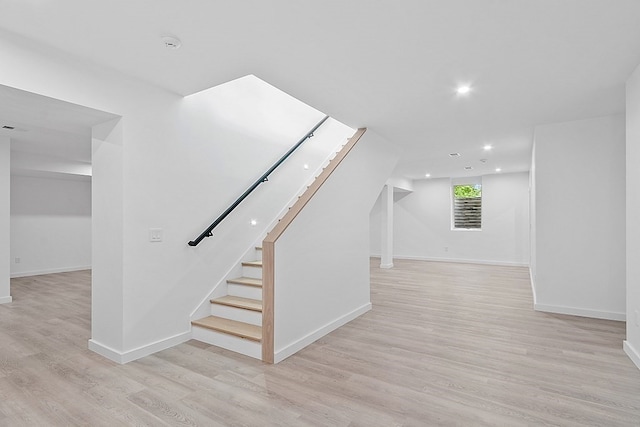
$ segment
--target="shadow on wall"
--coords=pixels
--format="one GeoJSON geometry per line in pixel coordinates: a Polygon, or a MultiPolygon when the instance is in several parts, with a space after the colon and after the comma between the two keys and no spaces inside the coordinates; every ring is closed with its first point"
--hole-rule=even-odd
{"type": "Polygon", "coordinates": [[[11,179],[11,215],[28,215],[33,216],[37,215],[56,216],[91,216],[91,183],[90,179],[76,180],[69,180],[22,176],[13,175],[11,179]]]}

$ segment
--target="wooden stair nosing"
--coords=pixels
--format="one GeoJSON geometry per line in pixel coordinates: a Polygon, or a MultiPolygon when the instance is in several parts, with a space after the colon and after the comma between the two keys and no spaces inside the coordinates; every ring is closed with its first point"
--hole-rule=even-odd
{"type": "Polygon", "coordinates": [[[262,301],[248,298],[227,295],[225,296],[209,300],[211,303],[216,304],[228,306],[246,310],[258,312],[262,312],[262,301]]]}
{"type": "Polygon", "coordinates": [[[208,317],[192,321],[192,325],[201,327],[215,331],[224,333],[257,342],[261,342],[262,338],[262,327],[219,317],[215,316],[208,316],[208,317]]]}
{"type": "Polygon", "coordinates": [[[256,287],[262,287],[262,279],[251,278],[247,277],[238,277],[240,278],[229,279],[228,278],[227,283],[237,284],[256,287]]]}
{"type": "Polygon", "coordinates": [[[254,261],[248,261],[242,262],[242,266],[255,267],[262,267],[262,262],[261,260],[258,260],[254,261]]]}

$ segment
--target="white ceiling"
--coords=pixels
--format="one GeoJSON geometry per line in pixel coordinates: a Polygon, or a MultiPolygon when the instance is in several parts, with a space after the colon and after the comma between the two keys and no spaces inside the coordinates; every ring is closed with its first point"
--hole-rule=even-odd
{"type": "Polygon", "coordinates": [[[7,31],[120,71],[184,95],[193,93],[251,73],[352,127],[367,126],[405,149],[397,174],[420,179],[428,171],[433,177],[480,175],[501,167],[504,172],[528,170],[534,125],[624,112],[624,83],[640,60],[640,0],[322,0],[177,1],[173,0],[1,0],[0,27],[7,31]],[[160,35],[171,34],[182,39],[183,47],[173,51],[163,48],[160,35]],[[461,81],[471,83],[475,91],[468,98],[457,97],[452,90],[461,81]],[[486,142],[495,146],[491,153],[481,151],[486,142]],[[462,153],[460,158],[449,158],[450,151],[462,153]],[[463,169],[466,165],[475,167],[470,173],[463,169]]]}

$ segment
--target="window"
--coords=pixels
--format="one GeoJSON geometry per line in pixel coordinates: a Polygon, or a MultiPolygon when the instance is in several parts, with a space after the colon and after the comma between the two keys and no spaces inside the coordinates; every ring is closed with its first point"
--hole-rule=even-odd
{"type": "Polygon", "coordinates": [[[453,229],[481,229],[482,193],[482,184],[465,184],[463,185],[453,185],[453,229]]]}

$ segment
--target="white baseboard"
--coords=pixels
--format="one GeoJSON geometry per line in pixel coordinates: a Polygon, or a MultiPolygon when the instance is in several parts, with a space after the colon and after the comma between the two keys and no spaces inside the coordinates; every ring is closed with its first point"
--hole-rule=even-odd
{"type": "Polygon", "coordinates": [[[135,349],[123,352],[113,349],[98,342],[92,339],[88,340],[88,348],[96,353],[100,354],[108,359],[120,364],[124,364],[141,358],[188,341],[191,337],[191,330],[165,339],[159,340],[153,343],[139,347],[135,349]]]}
{"type": "Polygon", "coordinates": [[[635,365],[640,369],[640,352],[639,352],[626,340],[624,341],[623,342],[623,348],[625,352],[635,365]]]}
{"type": "Polygon", "coordinates": [[[12,298],[11,296],[8,296],[4,297],[0,297],[0,304],[12,303],[12,298]]]}
{"type": "Polygon", "coordinates": [[[626,321],[626,313],[612,312],[603,311],[570,307],[549,305],[534,303],[534,310],[542,312],[570,315],[593,318],[620,321],[626,321]]]}
{"type": "Polygon", "coordinates": [[[370,302],[366,304],[343,316],[342,316],[300,339],[275,352],[274,359],[274,363],[278,363],[331,332],[372,309],[372,306],[370,302]]]}
{"type": "MultiPolygon", "coordinates": [[[[421,256],[401,255],[394,255],[393,259],[426,261],[439,262],[459,263],[472,264],[492,265],[499,266],[508,266],[525,267],[529,267],[528,263],[513,262],[507,261],[484,260],[468,259],[448,258],[426,257],[421,256]]],[[[371,254],[370,257],[375,258],[380,258],[380,255],[376,254],[371,254]]]]}
{"type": "Polygon", "coordinates": [[[90,264],[89,266],[66,267],[62,268],[58,268],[39,270],[11,273],[10,276],[12,278],[26,277],[33,276],[49,274],[69,272],[86,270],[90,270],[92,268],[90,264]]]}
{"type": "Polygon", "coordinates": [[[109,347],[99,343],[92,339],[88,340],[88,349],[104,357],[117,363],[121,364],[126,363],[122,361],[122,353],[109,347]]]}

